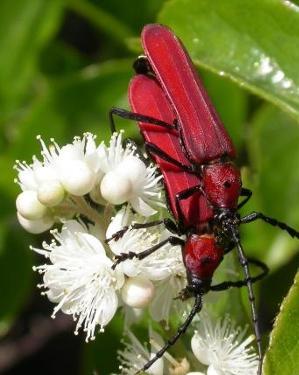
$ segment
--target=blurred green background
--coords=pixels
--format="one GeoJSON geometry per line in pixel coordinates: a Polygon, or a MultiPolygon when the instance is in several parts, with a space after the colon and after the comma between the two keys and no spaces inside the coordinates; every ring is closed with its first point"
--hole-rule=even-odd
{"type": "MultiPolygon", "coordinates": [[[[99,374],[108,374],[116,369],[115,352],[120,345],[121,317],[115,319],[103,335],[98,335],[96,342],[86,345],[83,337],[75,337],[72,333],[73,325],[70,319],[60,316],[54,321],[49,318],[52,307],[46,298],[40,297],[37,287],[38,279],[31,268],[40,261],[28,248],[29,244],[38,245],[45,237],[27,235],[17,223],[15,213],[15,199],[19,189],[13,182],[15,175],[12,167],[15,159],[30,161],[32,155],[40,151],[35,137],[40,134],[46,142],[53,136],[60,144],[70,142],[73,137],[87,131],[97,134],[99,139],[109,139],[108,110],[113,106],[128,108],[126,91],[132,72],[131,65],[140,51],[138,36],[145,23],[160,22],[170,26],[183,41],[200,71],[209,92],[238,149],[238,162],[242,169],[244,185],[254,191],[254,196],[243,211],[260,210],[299,229],[299,12],[295,2],[275,0],[186,0],[131,0],[122,2],[115,0],[30,0],[15,1],[2,0],[0,4],[0,262],[0,373],[16,374],[25,372],[51,374],[89,374],[95,370],[99,374]]],[[[287,235],[262,223],[253,223],[244,228],[242,236],[246,252],[265,261],[271,267],[271,275],[257,287],[263,332],[269,333],[280,303],[290,287],[299,263],[298,241],[290,239],[287,235]]],[[[276,337],[283,331],[283,338],[293,333],[292,338],[280,352],[268,355],[268,374],[298,374],[298,352],[289,353],[299,335],[298,314],[290,314],[276,337]]],[[[135,124],[125,124],[131,137],[137,137],[135,124]]],[[[286,312],[295,311],[294,305],[286,304],[286,312]]],[[[298,300],[298,292],[293,290],[293,302],[298,300]]]]}

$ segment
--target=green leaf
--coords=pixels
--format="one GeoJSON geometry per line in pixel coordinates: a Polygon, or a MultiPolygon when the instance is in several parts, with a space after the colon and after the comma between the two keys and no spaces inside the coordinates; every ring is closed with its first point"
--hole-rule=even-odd
{"type": "Polygon", "coordinates": [[[10,326],[14,319],[26,302],[31,291],[33,274],[32,267],[32,254],[28,247],[29,243],[28,241],[29,237],[24,232],[14,218],[11,225],[8,224],[8,218],[0,220],[0,293],[1,297],[0,302],[0,335],[4,334],[10,326]]]}
{"type": "Polygon", "coordinates": [[[289,1],[271,0],[243,0],[241,4],[239,0],[203,0],[199,1],[187,0],[174,0],[166,3],[159,17],[161,23],[171,26],[175,32],[184,42],[194,62],[221,75],[225,75],[243,87],[279,106],[299,120],[299,78],[298,71],[299,49],[295,47],[299,42],[299,9],[289,1]]]}
{"type": "MultiPolygon", "coordinates": [[[[128,83],[131,76],[131,61],[123,60],[119,60],[90,66],[77,73],[69,75],[61,79],[45,81],[43,86],[44,92],[32,104],[23,115],[19,122],[12,147],[10,151],[12,163],[15,158],[30,160],[32,155],[40,153],[40,147],[35,137],[40,134],[47,144],[52,136],[59,144],[71,142],[75,135],[80,136],[84,132],[91,132],[99,136],[99,142],[103,139],[108,140],[110,136],[108,113],[112,106],[118,106],[123,108],[127,106],[126,92],[128,83]]],[[[121,120],[115,119],[118,130],[124,125],[121,120]]],[[[134,123],[130,122],[132,129],[137,133],[137,128],[134,123]]]]}
{"type": "Polygon", "coordinates": [[[274,327],[270,339],[270,345],[265,357],[263,369],[264,375],[279,375],[283,374],[294,375],[298,375],[299,361],[299,344],[298,340],[299,322],[299,316],[298,312],[299,308],[299,290],[298,286],[299,278],[299,273],[297,273],[293,284],[287,296],[284,300],[280,308],[280,312],[275,321],[274,327]]]}
{"type": "MultiPolygon", "coordinates": [[[[299,202],[298,197],[299,171],[298,167],[299,159],[299,128],[296,122],[279,110],[271,106],[266,106],[257,113],[251,124],[251,130],[248,134],[248,148],[253,174],[252,178],[247,181],[246,186],[253,189],[253,196],[244,209],[244,214],[252,210],[260,211],[269,216],[287,223],[295,228],[299,228],[299,202]]],[[[250,253],[264,259],[272,269],[286,262],[294,255],[298,248],[298,242],[285,232],[259,221],[242,227],[246,246],[250,253]]]]}
{"type": "Polygon", "coordinates": [[[209,95],[228,131],[237,149],[240,149],[243,142],[244,125],[248,114],[248,96],[245,91],[229,81],[209,72],[204,72],[202,76],[204,83],[209,95]]]}
{"type": "Polygon", "coordinates": [[[48,0],[28,0],[16,1],[2,0],[0,3],[0,12],[1,16],[0,29],[0,97],[1,115],[2,119],[13,111],[19,103],[20,99],[24,97],[32,80],[33,75],[36,73],[38,56],[42,48],[49,39],[56,31],[61,17],[61,13],[63,6],[61,0],[46,1],[48,0]]]}

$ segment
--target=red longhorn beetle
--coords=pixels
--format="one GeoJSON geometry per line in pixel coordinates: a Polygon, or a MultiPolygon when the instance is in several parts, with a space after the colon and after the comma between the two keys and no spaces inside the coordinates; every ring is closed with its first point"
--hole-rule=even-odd
{"type": "MultiPolygon", "coordinates": [[[[299,237],[299,232],[285,224],[258,212],[253,212],[241,218],[238,211],[250,198],[251,191],[242,187],[239,169],[235,166],[234,161],[236,155],[234,147],[199,78],[189,56],[180,41],[167,27],[157,24],[144,26],[142,34],[142,42],[145,54],[136,60],[134,67],[137,74],[129,84],[129,96],[132,112],[117,108],[110,110],[111,131],[115,131],[113,115],[137,121],[145,141],[146,149],[159,167],[162,174],[170,210],[175,220],[166,219],[143,224],[133,224],[130,228],[135,229],[164,224],[173,233],[179,235],[186,234],[186,241],[174,235],[141,253],[120,254],[112,267],[127,259],[135,257],[141,260],[168,242],[174,245],[181,245],[188,283],[180,295],[182,299],[194,297],[195,301],[192,310],[177,332],[140,371],[145,371],[173,345],[186,330],[194,317],[202,309],[202,296],[209,291],[220,291],[233,287],[247,286],[259,356],[258,374],[261,374],[262,359],[261,338],[258,323],[252,284],[266,275],[268,268],[263,263],[246,257],[240,241],[239,225],[261,219],[288,232],[292,237],[299,237]],[[239,258],[246,279],[238,281],[226,281],[216,285],[211,285],[213,274],[225,255],[235,247],[239,258]],[[253,278],[250,274],[249,262],[261,268],[262,272],[253,278]],[[245,196],[242,202],[238,203],[239,196],[245,196]]],[[[128,228],[124,228],[112,236],[116,241],[128,228]]]]}

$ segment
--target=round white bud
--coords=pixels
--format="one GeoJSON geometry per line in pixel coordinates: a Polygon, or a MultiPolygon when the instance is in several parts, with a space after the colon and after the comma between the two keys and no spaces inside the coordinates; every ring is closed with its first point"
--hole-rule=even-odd
{"type": "Polygon", "coordinates": [[[103,197],[105,199],[110,203],[115,204],[113,205],[121,204],[129,200],[131,196],[132,192],[132,185],[129,179],[124,176],[121,176],[117,173],[113,171],[109,171],[103,178],[101,182],[100,190],[103,197]]]}
{"type": "Polygon", "coordinates": [[[128,278],[126,281],[122,289],[121,293],[123,301],[128,305],[132,307],[139,308],[143,308],[147,306],[153,298],[154,294],[154,287],[153,283],[149,280],[140,276],[136,276],[138,277],[128,278]]]}
{"type": "Polygon", "coordinates": [[[64,199],[65,191],[63,187],[60,183],[60,182],[56,180],[52,180],[42,184],[39,186],[37,195],[40,202],[46,206],[51,207],[52,207],[57,205],[64,199]]]}
{"type": "Polygon", "coordinates": [[[79,149],[81,148],[76,147],[72,144],[67,144],[60,149],[59,154],[59,159],[62,160],[68,161],[73,160],[78,160],[82,159],[83,155],[82,150],[79,149]]]}
{"type": "Polygon", "coordinates": [[[18,212],[17,213],[17,217],[20,224],[24,229],[30,233],[34,234],[38,234],[44,232],[52,227],[54,223],[54,219],[49,216],[46,216],[38,220],[29,220],[25,218],[18,212]]]}
{"type": "Polygon", "coordinates": [[[16,207],[19,213],[25,218],[29,220],[36,220],[40,219],[46,215],[47,213],[47,207],[45,206],[38,200],[36,191],[28,190],[19,194],[16,200],[16,207]]]}
{"type": "Polygon", "coordinates": [[[60,165],[60,180],[63,186],[67,192],[76,196],[82,196],[90,192],[93,188],[96,177],[94,173],[84,161],[78,160],[71,160],[65,161],[60,165]]]}
{"type": "Polygon", "coordinates": [[[146,166],[143,161],[139,158],[135,156],[129,156],[123,160],[117,167],[115,170],[116,173],[129,179],[131,182],[133,186],[137,183],[142,179],[143,181],[145,174],[146,176],[146,166]]]}

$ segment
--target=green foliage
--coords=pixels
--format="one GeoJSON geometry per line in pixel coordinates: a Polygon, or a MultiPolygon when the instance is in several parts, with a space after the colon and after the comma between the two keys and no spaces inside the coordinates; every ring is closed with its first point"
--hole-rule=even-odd
{"type": "MultiPolygon", "coordinates": [[[[41,134],[46,141],[53,136],[61,145],[85,131],[92,131],[101,139],[109,138],[108,111],[112,106],[127,107],[126,91],[129,80],[132,75],[131,64],[139,48],[138,37],[143,23],[160,22],[171,27],[182,39],[195,62],[198,66],[211,96],[239,151],[239,164],[245,167],[243,171],[244,186],[251,188],[255,194],[242,213],[256,210],[290,223],[294,227],[299,227],[299,148],[299,77],[298,73],[299,55],[299,9],[289,1],[271,0],[201,0],[139,1],[121,2],[117,1],[59,0],[32,0],[14,1],[2,0],[0,4],[0,109],[0,191],[1,195],[0,230],[0,333],[4,334],[28,304],[33,288],[31,267],[34,262],[27,245],[35,241],[20,229],[16,220],[14,202],[18,189],[13,183],[14,174],[12,168],[15,158],[30,160],[31,156],[40,151],[35,136],[41,134]],[[83,28],[96,40],[91,53],[64,36],[68,17],[75,16],[84,24],[83,28]]],[[[265,374],[296,374],[299,367],[298,342],[298,291],[295,283],[285,300],[276,321],[265,363],[265,374]]],[[[276,229],[261,223],[253,223],[241,229],[246,253],[264,260],[275,272],[270,276],[285,291],[290,288],[290,278],[278,277],[288,266],[298,251],[298,243],[276,229]]],[[[103,374],[118,369],[113,352],[118,347],[122,328],[121,319],[116,318],[106,335],[99,335],[95,343],[82,349],[82,373],[89,373],[100,366],[103,374]],[[109,347],[109,354],[103,362],[96,354],[104,352],[109,347]]],[[[215,308],[220,316],[228,311],[242,324],[244,319],[243,308],[239,291],[224,294],[215,308]]],[[[281,296],[273,284],[267,284],[267,294],[262,289],[261,312],[265,305],[272,306],[270,315],[264,317],[270,321],[277,312],[277,303],[281,296]]],[[[217,282],[227,278],[234,271],[237,279],[243,276],[232,256],[222,267],[217,276],[217,282]]],[[[138,137],[135,125],[118,120],[118,128],[125,126],[130,137],[138,137]]],[[[76,34],[79,23],[68,34],[76,34]]],[[[246,290],[242,300],[247,308],[246,290]]]]}
{"type": "Polygon", "coordinates": [[[273,330],[271,334],[269,348],[265,356],[264,369],[264,375],[276,375],[284,373],[291,375],[296,375],[298,372],[298,360],[299,350],[298,341],[299,319],[298,311],[299,305],[299,297],[298,282],[299,274],[297,274],[295,278],[294,283],[285,299],[282,303],[280,309],[280,313],[275,321],[273,330]]]}

